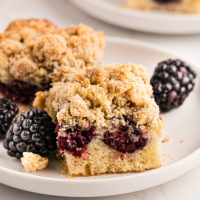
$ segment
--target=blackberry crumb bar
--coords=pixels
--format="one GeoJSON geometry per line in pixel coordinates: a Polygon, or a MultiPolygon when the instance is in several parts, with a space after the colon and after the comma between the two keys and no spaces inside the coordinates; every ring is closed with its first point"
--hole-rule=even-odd
{"type": "Polygon", "coordinates": [[[82,24],[75,26],[69,26],[64,29],[58,27],[50,21],[42,19],[30,19],[26,20],[17,20],[11,23],[1,35],[0,33],[0,57],[1,61],[0,66],[0,92],[2,96],[6,96],[18,103],[29,105],[33,100],[37,91],[49,89],[51,82],[51,76],[56,73],[61,68],[67,66],[80,68],[92,65],[97,65],[103,60],[103,51],[105,44],[105,37],[103,32],[95,32],[92,28],[82,24]]]}
{"type": "Polygon", "coordinates": [[[131,64],[124,65],[120,64],[111,64],[101,68],[95,67],[91,67],[80,70],[70,68],[66,69],[53,78],[53,87],[47,92],[38,92],[33,105],[47,110],[50,115],[54,118],[57,124],[56,132],[58,133],[57,142],[61,154],[64,158],[62,165],[65,171],[68,176],[81,176],[98,175],[108,173],[138,172],[160,167],[162,162],[160,148],[160,139],[163,125],[163,121],[159,116],[159,109],[152,96],[152,88],[149,82],[149,78],[143,66],[131,64]]]}
{"type": "Polygon", "coordinates": [[[126,7],[133,9],[146,10],[162,10],[171,12],[184,13],[199,13],[200,11],[200,0],[128,0],[126,7]]]}

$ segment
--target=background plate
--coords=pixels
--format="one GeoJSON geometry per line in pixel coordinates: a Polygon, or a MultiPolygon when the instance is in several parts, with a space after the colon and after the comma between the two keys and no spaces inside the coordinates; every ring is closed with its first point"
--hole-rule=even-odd
{"type": "Polygon", "coordinates": [[[77,0],[71,1],[81,9],[87,13],[99,19],[109,23],[130,29],[142,31],[147,32],[165,34],[189,34],[200,33],[200,25],[199,27],[200,19],[200,14],[176,14],[160,12],[147,12],[134,10],[124,9],[119,6],[123,5],[127,0],[81,0],[83,1],[77,0]]]}
{"type": "MultiPolygon", "coordinates": [[[[200,117],[199,70],[196,66],[186,59],[185,60],[193,66],[193,68],[198,74],[197,82],[194,90],[184,104],[179,108],[168,113],[163,116],[165,120],[165,132],[163,138],[167,135],[171,135],[171,141],[168,143],[163,143],[162,148],[164,160],[163,167],[161,168],[140,173],[133,173],[113,175],[105,175],[90,177],[68,178],[64,176],[58,162],[55,160],[51,161],[49,166],[45,170],[30,174],[25,172],[18,161],[15,159],[8,157],[2,146],[2,142],[0,142],[0,182],[7,185],[21,189],[33,192],[52,195],[78,197],[91,197],[115,195],[137,191],[157,185],[173,179],[183,174],[199,164],[200,164],[200,147],[199,121],[200,117]],[[184,139],[184,143],[179,142],[184,139]]],[[[168,58],[174,58],[181,57],[155,46],[137,41],[120,38],[108,38],[106,47],[104,64],[114,62],[123,63],[127,63],[131,62],[144,64],[148,69],[149,73],[152,74],[154,68],[158,62],[168,58]]]]}

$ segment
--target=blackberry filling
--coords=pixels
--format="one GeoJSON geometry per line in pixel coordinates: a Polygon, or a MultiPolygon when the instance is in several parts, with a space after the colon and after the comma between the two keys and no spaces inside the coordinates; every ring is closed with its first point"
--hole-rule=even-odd
{"type": "MultiPolygon", "coordinates": [[[[31,103],[34,99],[35,97],[35,93],[39,90],[37,86],[33,85],[30,84],[22,81],[16,81],[18,80],[11,82],[7,84],[1,83],[0,81],[0,92],[5,96],[9,98],[13,101],[17,103],[19,103],[27,105],[31,103]]],[[[49,86],[45,85],[44,89],[43,90],[47,89],[49,86]]]]}
{"type": "Polygon", "coordinates": [[[86,129],[81,130],[80,128],[76,126],[73,130],[71,129],[66,130],[66,134],[67,133],[69,134],[65,137],[61,136],[58,137],[58,144],[61,151],[65,151],[69,152],[74,156],[78,156],[79,158],[82,154],[82,153],[86,151],[88,145],[94,137],[95,135],[95,127],[93,126],[89,127],[86,129]]]}
{"type": "Polygon", "coordinates": [[[114,149],[124,154],[127,153],[132,153],[136,151],[136,150],[140,150],[144,148],[146,146],[147,142],[147,138],[145,138],[143,137],[141,131],[136,128],[135,124],[131,121],[129,121],[129,125],[125,126],[122,126],[117,130],[112,131],[108,132],[105,133],[104,136],[103,140],[105,144],[114,149]]]}
{"type": "Polygon", "coordinates": [[[58,120],[56,118],[56,124],[55,133],[58,133],[60,128],[58,120]]]}

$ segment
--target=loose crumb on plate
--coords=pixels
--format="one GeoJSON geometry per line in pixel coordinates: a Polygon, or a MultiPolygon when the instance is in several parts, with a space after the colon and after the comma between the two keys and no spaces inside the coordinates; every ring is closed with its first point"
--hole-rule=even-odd
{"type": "Polygon", "coordinates": [[[39,155],[32,153],[28,152],[24,152],[23,155],[22,159],[21,157],[21,162],[25,170],[25,171],[30,172],[35,172],[35,171],[44,169],[48,164],[48,158],[42,157],[39,155]]]}
{"type": "Polygon", "coordinates": [[[180,143],[184,143],[184,140],[182,139],[181,138],[180,143]]]}
{"type": "Polygon", "coordinates": [[[169,135],[165,137],[162,141],[162,143],[168,142],[172,139],[171,138],[169,135]]]}

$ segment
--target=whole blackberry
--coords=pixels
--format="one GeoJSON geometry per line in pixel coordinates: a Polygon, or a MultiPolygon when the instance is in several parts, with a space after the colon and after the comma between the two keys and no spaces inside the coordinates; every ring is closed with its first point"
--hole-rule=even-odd
{"type": "Polygon", "coordinates": [[[2,98],[1,100],[0,98],[0,138],[3,138],[5,135],[13,119],[16,115],[18,112],[18,108],[15,103],[13,103],[10,99],[6,98],[2,98]]]}
{"type": "Polygon", "coordinates": [[[4,148],[7,149],[7,153],[12,157],[21,158],[24,151],[25,152],[31,152],[37,154],[38,154],[44,157],[48,156],[49,152],[55,150],[56,148],[56,143],[55,124],[51,122],[53,121],[51,119],[45,111],[38,108],[34,108],[30,110],[19,115],[15,118],[6,135],[5,139],[3,143],[4,148]]]}
{"type": "Polygon", "coordinates": [[[151,84],[153,88],[154,96],[156,102],[159,106],[161,111],[166,112],[181,105],[192,90],[193,90],[195,83],[194,81],[196,76],[195,72],[184,62],[178,59],[172,60],[173,59],[169,59],[159,63],[155,70],[153,77],[151,79],[151,84]]]}

